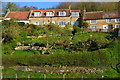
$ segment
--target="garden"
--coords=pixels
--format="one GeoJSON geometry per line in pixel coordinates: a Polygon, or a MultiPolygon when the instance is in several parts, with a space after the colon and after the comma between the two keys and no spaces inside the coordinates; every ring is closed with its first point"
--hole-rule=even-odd
{"type": "Polygon", "coordinates": [[[105,76],[107,78],[119,78],[120,72],[120,62],[119,58],[120,54],[120,37],[118,37],[118,30],[120,29],[115,29],[114,31],[107,33],[88,32],[86,31],[81,30],[81,28],[77,26],[66,25],[64,28],[54,24],[49,25],[42,25],[38,26],[31,24],[25,24],[20,22],[16,22],[14,21],[16,20],[12,19],[11,20],[7,20],[2,22],[2,31],[3,29],[2,36],[2,65],[4,66],[3,73],[3,77],[6,78],[15,78],[14,74],[18,73],[18,78],[26,77],[25,78],[29,77],[26,75],[31,74],[35,75],[33,76],[31,75],[34,79],[36,75],[36,78],[40,77],[39,74],[41,75],[41,78],[43,78],[45,73],[49,78],[59,77],[62,78],[64,73],[65,75],[66,73],[66,78],[70,78],[70,76],[74,78],[80,78],[82,77],[78,75],[82,75],[86,78],[95,78],[93,77],[100,78],[101,76],[105,76]],[[67,67],[67,68],[71,67],[71,69],[74,67],[81,67],[85,68],[87,67],[91,69],[95,68],[98,69],[102,70],[103,72],[91,74],[83,73],[71,71],[69,72],[65,72],[61,74],[55,73],[52,74],[48,72],[48,73],[43,72],[43,73],[27,71],[16,70],[13,68],[9,68],[15,66],[21,66],[21,67],[25,66],[29,67],[34,66],[43,67],[51,69],[54,67],[57,67],[61,69],[59,70],[63,70],[63,67],[67,67]],[[26,49],[15,49],[18,47],[25,47],[23,46],[29,47],[26,49]],[[19,71],[19,73],[16,72],[19,71]]]}

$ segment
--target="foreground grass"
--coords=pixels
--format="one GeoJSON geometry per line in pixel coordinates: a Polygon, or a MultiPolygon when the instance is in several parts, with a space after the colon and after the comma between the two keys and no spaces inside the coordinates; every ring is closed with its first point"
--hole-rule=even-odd
{"type": "Polygon", "coordinates": [[[73,73],[58,74],[47,74],[36,72],[28,72],[18,71],[13,69],[7,68],[6,68],[2,71],[3,75],[3,78],[16,78],[16,74],[17,74],[17,78],[28,78],[28,76],[31,78],[46,78],[44,77],[49,78],[64,78],[62,77],[67,78],[101,78],[103,76],[106,78],[119,78],[120,74],[115,71],[116,70],[109,69],[104,71],[103,73],[99,74],[87,74],[73,73]]]}

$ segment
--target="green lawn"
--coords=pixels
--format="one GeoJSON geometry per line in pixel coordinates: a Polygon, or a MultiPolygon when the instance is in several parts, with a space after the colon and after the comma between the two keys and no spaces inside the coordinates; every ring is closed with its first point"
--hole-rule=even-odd
{"type": "Polygon", "coordinates": [[[73,73],[58,74],[47,74],[36,72],[26,72],[14,70],[14,69],[7,68],[2,71],[3,75],[3,78],[16,78],[16,73],[19,79],[20,78],[28,78],[28,75],[30,75],[30,78],[44,78],[46,75],[46,78],[63,78],[63,74],[65,78],[95,78],[93,79],[97,78],[101,78],[101,76],[105,76],[105,78],[118,78],[120,75],[120,74],[115,71],[111,69],[109,69],[100,74],[87,74],[73,73]]]}
{"type": "Polygon", "coordinates": [[[36,54],[40,54],[40,51],[34,50],[16,50],[14,53],[14,55],[21,55],[19,54],[23,55],[26,54],[24,55],[29,54],[27,55],[36,54]]]}

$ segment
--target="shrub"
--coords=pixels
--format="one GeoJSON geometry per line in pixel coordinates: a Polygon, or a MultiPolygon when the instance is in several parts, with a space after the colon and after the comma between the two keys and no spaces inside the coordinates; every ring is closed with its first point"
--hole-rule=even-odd
{"type": "Polygon", "coordinates": [[[18,22],[18,26],[19,25],[23,27],[25,24],[24,22],[18,22]]]}
{"type": "Polygon", "coordinates": [[[95,67],[108,66],[108,60],[109,58],[106,52],[108,51],[104,50],[99,50],[101,51],[97,51],[92,53],[88,52],[90,53],[78,53],[80,54],[73,53],[75,54],[71,53],[65,53],[57,54],[41,55],[18,55],[20,56],[12,55],[14,56],[6,55],[8,56],[4,55],[3,56],[3,65],[5,65],[5,66],[10,64],[11,65],[26,65],[30,66],[28,65],[37,66],[43,66],[47,65],[51,66],[53,65],[72,66],[76,66],[95,67]],[[9,63],[8,61],[9,59],[9,63]],[[7,58],[8,57],[10,58],[7,58]]]}

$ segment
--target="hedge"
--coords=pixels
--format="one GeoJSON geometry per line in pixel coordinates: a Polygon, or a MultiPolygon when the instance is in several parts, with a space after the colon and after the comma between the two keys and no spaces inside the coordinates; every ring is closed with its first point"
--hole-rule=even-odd
{"type": "Polygon", "coordinates": [[[92,67],[101,67],[108,66],[109,64],[109,62],[110,58],[108,53],[106,53],[106,50],[100,50],[100,51],[85,53],[65,53],[57,54],[41,55],[36,54],[30,55],[18,55],[20,56],[12,55],[3,55],[3,64],[4,66],[8,66],[13,65],[13,66],[18,65],[36,66],[43,66],[48,65],[52,66],[53,65],[70,66],[77,66],[92,67]]]}

